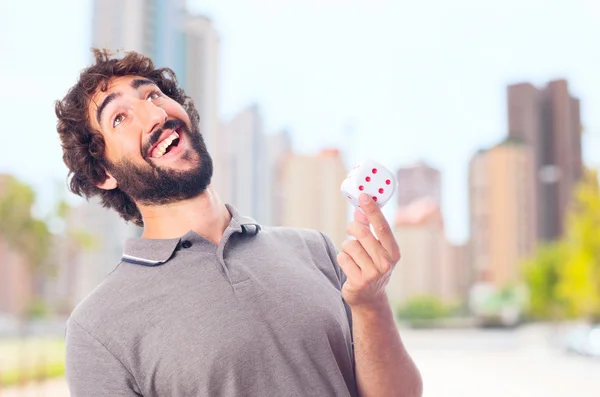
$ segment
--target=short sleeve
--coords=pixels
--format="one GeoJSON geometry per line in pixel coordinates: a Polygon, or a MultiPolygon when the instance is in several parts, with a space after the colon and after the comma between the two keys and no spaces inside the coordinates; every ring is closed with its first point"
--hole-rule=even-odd
{"type": "Polygon", "coordinates": [[[66,338],[66,380],[72,397],[137,397],[141,396],[132,375],[118,359],[100,342],[71,318],[67,323],[66,338]]]}

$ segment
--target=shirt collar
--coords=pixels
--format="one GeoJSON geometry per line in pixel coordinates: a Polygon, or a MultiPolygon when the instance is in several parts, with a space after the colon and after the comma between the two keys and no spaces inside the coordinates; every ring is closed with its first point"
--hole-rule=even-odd
{"type": "MultiPolygon", "coordinates": [[[[124,252],[122,256],[121,261],[129,263],[147,266],[157,266],[166,262],[170,259],[177,248],[185,241],[197,240],[199,243],[210,244],[205,238],[190,230],[180,238],[165,239],[131,238],[126,240],[124,252]]],[[[225,205],[231,216],[230,222],[223,235],[223,239],[219,245],[224,245],[229,236],[235,233],[241,233],[245,235],[254,236],[260,232],[261,227],[253,218],[241,215],[230,203],[225,205]]]]}

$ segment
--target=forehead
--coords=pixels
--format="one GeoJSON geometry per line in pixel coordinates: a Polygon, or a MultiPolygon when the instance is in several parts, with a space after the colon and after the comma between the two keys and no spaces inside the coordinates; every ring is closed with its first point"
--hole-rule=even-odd
{"type": "Polygon", "coordinates": [[[147,79],[140,76],[131,75],[129,76],[125,76],[113,77],[109,79],[108,84],[104,85],[104,84],[99,85],[91,97],[90,104],[93,108],[94,112],[98,105],[109,95],[114,92],[120,92],[124,93],[129,90],[133,89],[131,86],[132,81],[139,79],[147,79]],[[105,92],[101,89],[106,87],[105,92]]]}

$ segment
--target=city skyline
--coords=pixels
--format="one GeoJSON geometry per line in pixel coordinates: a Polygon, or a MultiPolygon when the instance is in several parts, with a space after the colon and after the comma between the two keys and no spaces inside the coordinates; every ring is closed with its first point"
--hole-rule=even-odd
{"type": "MultiPolygon", "coordinates": [[[[0,253],[0,394],[68,395],[64,324],[70,313],[91,313],[95,299],[73,310],[99,286],[100,300],[114,295],[121,273],[132,299],[115,300],[116,314],[122,301],[127,313],[163,314],[152,289],[158,271],[175,277],[170,300],[179,304],[192,296],[191,317],[212,305],[195,292],[230,281],[252,295],[250,279],[257,282],[259,297],[264,297],[267,275],[258,273],[269,253],[259,246],[285,233],[294,247],[315,252],[314,243],[295,244],[303,229],[320,230],[341,251],[354,210],[340,191],[340,184],[355,163],[372,157],[398,177],[398,188],[383,210],[402,254],[385,287],[395,323],[425,380],[434,380],[434,395],[494,392],[504,394],[561,395],[583,383],[588,394],[600,383],[587,384],[594,370],[582,364],[594,355],[593,337],[600,319],[599,250],[596,234],[600,221],[600,176],[600,55],[593,37],[600,37],[600,2],[596,0],[507,0],[499,3],[470,0],[411,2],[404,0],[310,0],[281,2],[272,0],[33,0],[20,2],[0,1],[0,52],[0,82],[4,89],[0,104],[5,130],[0,139],[6,149],[0,161],[0,192],[3,230],[0,253]],[[91,46],[139,51],[151,57],[157,67],[171,67],[199,112],[199,127],[214,163],[212,191],[239,213],[253,218],[263,229],[233,220],[241,234],[208,235],[196,227],[183,240],[150,241],[150,251],[162,243],[169,248],[157,258],[139,255],[144,228],[124,221],[116,210],[102,207],[98,196],[87,201],[68,192],[53,106],[92,61],[91,46]],[[178,262],[204,246],[217,253],[219,269],[178,262]],[[473,383],[448,369],[459,357],[460,367],[476,374],[473,383]],[[569,375],[548,383],[547,379],[554,372],[569,375]],[[509,379],[509,387],[499,390],[497,379],[509,379]],[[247,262],[253,248],[258,262],[247,262]],[[590,166],[598,171],[585,174],[582,166],[590,166]],[[147,272],[149,282],[134,282],[147,272]],[[190,269],[201,272],[190,279],[190,269]]],[[[330,266],[336,250],[329,250],[329,259],[321,249],[308,264],[311,275],[319,268],[336,283],[350,271],[330,266]]],[[[274,292],[285,296],[285,266],[300,264],[288,255],[272,261],[279,268],[274,292]]],[[[301,315],[322,314],[322,307],[305,308],[301,315]]],[[[327,281],[310,290],[310,296],[331,285],[327,281]]]]}
{"type": "MultiPolygon", "coordinates": [[[[452,9],[441,2],[435,8],[411,3],[410,8],[384,1],[365,4],[332,2],[318,6],[314,1],[286,6],[262,0],[250,6],[241,2],[188,1],[190,11],[205,14],[213,20],[221,38],[220,117],[227,119],[251,103],[258,103],[265,117],[265,133],[270,134],[283,128],[291,131],[295,150],[312,154],[325,147],[340,147],[349,163],[370,155],[392,169],[421,159],[442,171],[442,207],[451,241],[463,241],[468,237],[467,162],[475,151],[499,140],[507,134],[505,86],[526,80],[537,86],[555,78],[567,78],[573,95],[582,99],[582,120],[585,130],[583,152],[588,164],[599,165],[593,154],[600,152],[600,115],[592,110],[600,106],[600,78],[596,71],[600,61],[592,45],[600,30],[596,3],[580,1],[548,6],[539,1],[520,2],[512,1],[483,7],[474,2],[461,1],[452,9]],[[441,138],[450,138],[452,143],[441,145],[441,138]]],[[[52,101],[61,97],[90,59],[91,2],[59,0],[52,3],[38,2],[36,15],[30,15],[28,7],[12,2],[2,5],[2,34],[19,39],[2,42],[2,52],[9,55],[0,66],[3,87],[11,94],[0,100],[9,131],[22,131],[24,124],[31,127],[32,138],[42,149],[32,148],[29,156],[10,150],[0,163],[0,171],[12,173],[35,185],[43,200],[53,196],[54,181],[64,182],[66,175],[55,130],[52,101]],[[42,170],[32,162],[34,158],[45,162],[42,170]],[[37,70],[38,60],[42,58],[44,70],[37,70]],[[37,14],[57,16],[41,19],[37,14]],[[26,20],[31,24],[14,24],[26,20]],[[37,113],[32,122],[30,112],[37,113]]],[[[8,145],[9,134],[3,134],[1,143],[8,145]]]]}

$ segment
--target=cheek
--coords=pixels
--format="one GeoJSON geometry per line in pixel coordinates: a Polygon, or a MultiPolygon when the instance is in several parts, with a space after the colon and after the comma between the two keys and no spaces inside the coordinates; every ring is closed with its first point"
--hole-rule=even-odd
{"type": "Polygon", "coordinates": [[[112,163],[123,161],[121,160],[127,159],[134,160],[135,158],[140,156],[141,144],[140,142],[130,138],[125,139],[111,139],[110,141],[106,141],[106,155],[109,161],[114,162],[112,163]]]}
{"type": "Polygon", "coordinates": [[[141,146],[142,143],[136,140],[129,139],[124,142],[123,143],[123,149],[124,155],[131,155],[135,156],[140,154],[141,146]]]}

